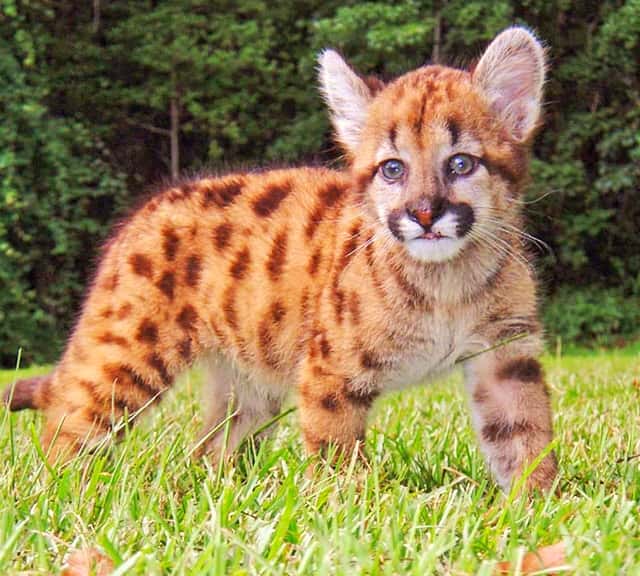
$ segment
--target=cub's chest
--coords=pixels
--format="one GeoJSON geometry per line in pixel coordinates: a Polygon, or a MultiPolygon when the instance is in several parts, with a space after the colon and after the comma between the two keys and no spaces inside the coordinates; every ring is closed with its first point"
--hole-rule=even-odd
{"type": "Polygon", "coordinates": [[[408,335],[405,341],[400,332],[397,337],[399,346],[396,358],[389,364],[390,368],[384,375],[381,382],[382,388],[388,390],[399,389],[422,383],[439,375],[451,369],[459,358],[465,355],[468,351],[473,338],[472,322],[463,317],[457,318],[445,317],[437,313],[419,319],[414,325],[407,329],[408,335]]]}

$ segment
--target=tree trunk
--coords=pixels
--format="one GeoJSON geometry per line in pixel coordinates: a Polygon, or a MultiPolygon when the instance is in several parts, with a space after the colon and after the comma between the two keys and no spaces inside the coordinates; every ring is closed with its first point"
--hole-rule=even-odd
{"type": "Polygon", "coordinates": [[[172,67],[171,78],[172,93],[170,101],[170,143],[171,165],[171,175],[172,179],[177,179],[179,174],[179,132],[180,128],[179,107],[179,98],[177,86],[175,69],[172,67]]]}
{"type": "Polygon", "coordinates": [[[438,6],[435,16],[435,21],[433,41],[433,46],[431,60],[431,64],[439,64],[441,55],[441,41],[442,25],[441,8],[442,7],[438,6]]]}
{"type": "Polygon", "coordinates": [[[101,0],[93,0],[93,35],[98,34],[100,28],[101,10],[101,3],[100,5],[101,0]]]}

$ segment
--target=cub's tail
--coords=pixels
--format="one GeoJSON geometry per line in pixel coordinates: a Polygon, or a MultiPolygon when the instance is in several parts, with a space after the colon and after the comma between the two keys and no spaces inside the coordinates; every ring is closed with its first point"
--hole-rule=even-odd
{"type": "Polygon", "coordinates": [[[51,380],[52,374],[48,374],[19,380],[5,389],[3,396],[3,404],[8,407],[11,411],[18,411],[26,409],[41,409],[45,408],[44,397],[45,399],[51,380]]]}

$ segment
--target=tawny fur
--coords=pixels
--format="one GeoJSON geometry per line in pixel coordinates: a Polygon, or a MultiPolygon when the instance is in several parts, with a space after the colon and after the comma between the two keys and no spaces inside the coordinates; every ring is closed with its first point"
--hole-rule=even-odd
{"type": "MultiPolygon", "coordinates": [[[[364,437],[367,414],[376,397],[387,390],[421,382],[464,361],[474,422],[491,470],[505,489],[552,440],[550,403],[537,357],[541,343],[534,278],[521,237],[520,195],[527,175],[527,145],[537,124],[544,65],[542,48],[527,31],[511,28],[493,43],[474,73],[431,65],[409,73],[374,93],[333,51],[320,57],[323,88],[350,163],[345,171],[308,168],[237,174],[188,181],[163,191],[132,216],[108,245],[64,355],[49,379],[17,383],[12,408],[37,407],[47,415],[43,440],[52,460],[72,453],[107,433],[116,421],[159,399],[177,375],[199,358],[206,357],[210,368],[205,403],[210,407],[204,434],[233,412],[231,447],[277,412],[289,390],[297,390],[302,431],[308,451],[317,452],[331,443],[348,452],[364,437]],[[405,212],[444,197],[449,202],[471,206],[476,217],[469,234],[445,254],[418,240],[413,253],[389,231],[388,224],[395,217],[399,236],[413,233],[405,212]],[[448,181],[442,174],[448,158],[462,151],[482,159],[471,176],[448,181]],[[401,157],[409,171],[403,183],[390,185],[379,175],[382,161],[401,157]],[[515,87],[508,82],[509,73],[526,85],[515,87]]],[[[529,478],[529,487],[550,488],[556,472],[555,459],[550,453],[529,478]]],[[[218,454],[222,448],[220,432],[207,440],[206,447],[218,454]]]]}

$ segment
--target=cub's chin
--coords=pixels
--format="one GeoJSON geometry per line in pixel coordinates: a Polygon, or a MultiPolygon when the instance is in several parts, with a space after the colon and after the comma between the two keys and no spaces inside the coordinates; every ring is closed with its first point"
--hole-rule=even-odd
{"type": "Polygon", "coordinates": [[[424,262],[442,263],[453,259],[460,254],[466,242],[466,238],[455,238],[440,236],[427,237],[424,235],[404,242],[405,248],[412,258],[424,262]]]}

